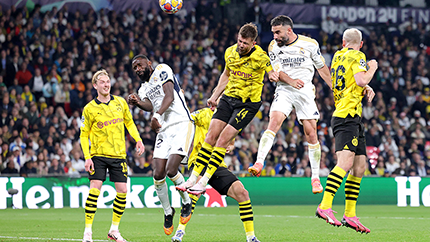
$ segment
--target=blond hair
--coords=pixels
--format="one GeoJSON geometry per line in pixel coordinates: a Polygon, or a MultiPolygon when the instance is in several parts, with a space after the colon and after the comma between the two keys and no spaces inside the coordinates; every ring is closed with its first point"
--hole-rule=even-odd
{"type": "Polygon", "coordinates": [[[360,45],[360,44],[362,40],[362,35],[361,31],[355,28],[349,28],[351,29],[346,29],[343,34],[343,39],[347,44],[354,45],[360,45]]]}
{"type": "Polygon", "coordinates": [[[99,77],[103,75],[108,77],[109,79],[109,76],[106,70],[104,69],[102,69],[98,71],[93,75],[92,79],[92,83],[93,85],[96,84],[99,79],[99,77]]]}

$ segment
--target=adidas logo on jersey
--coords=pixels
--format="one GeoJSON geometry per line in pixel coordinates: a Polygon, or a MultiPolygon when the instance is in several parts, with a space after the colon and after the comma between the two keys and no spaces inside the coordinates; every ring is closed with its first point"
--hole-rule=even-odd
{"type": "Polygon", "coordinates": [[[182,147],[181,147],[177,150],[179,151],[183,151],[182,147]]]}
{"type": "Polygon", "coordinates": [[[316,111],[313,115],[318,115],[320,114],[316,111]]]}

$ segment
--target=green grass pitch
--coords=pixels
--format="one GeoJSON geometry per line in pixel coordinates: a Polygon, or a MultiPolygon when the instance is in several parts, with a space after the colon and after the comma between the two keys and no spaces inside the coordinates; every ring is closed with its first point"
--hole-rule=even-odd
{"type": "MultiPolygon", "coordinates": [[[[253,206],[256,236],[263,242],[276,241],[416,241],[430,241],[430,208],[421,206],[416,208],[408,207],[401,208],[387,205],[362,206],[358,205],[358,215],[364,225],[371,229],[371,233],[367,234],[358,233],[349,228],[330,226],[324,221],[315,217],[316,204],[315,206],[253,206]]],[[[66,208],[62,209],[33,210],[27,209],[12,209],[0,210],[1,219],[0,226],[0,241],[81,241],[84,227],[84,209],[77,209],[66,208]]],[[[198,205],[187,227],[183,242],[212,241],[245,241],[245,234],[238,212],[238,206],[230,206],[226,208],[206,208],[198,205]]],[[[144,241],[171,241],[171,236],[164,235],[163,226],[163,209],[133,209],[126,209],[120,225],[120,230],[124,238],[131,242],[144,241]]],[[[98,209],[93,226],[93,241],[107,241],[107,233],[110,226],[112,213],[112,209],[98,209]]],[[[335,216],[340,220],[343,214],[344,206],[334,206],[333,209],[338,212],[335,216]]],[[[177,214],[175,218],[175,231],[178,224],[180,208],[176,208],[177,214]]]]}

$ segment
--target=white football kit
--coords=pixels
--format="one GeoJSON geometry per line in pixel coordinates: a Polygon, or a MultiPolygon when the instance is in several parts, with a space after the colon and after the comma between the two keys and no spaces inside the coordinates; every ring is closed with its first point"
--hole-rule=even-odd
{"type": "Polygon", "coordinates": [[[155,158],[166,159],[172,154],[177,154],[187,156],[194,136],[194,125],[189,111],[186,104],[185,99],[178,82],[171,68],[165,64],[159,64],[155,69],[148,82],[143,83],[139,89],[138,94],[141,99],[148,98],[152,104],[154,113],[158,111],[164,98],[165,94],[163,90],[163,84],[169,81],[173,82],[174,86],[174,100],[165,112],[161,116],[161,120],[160,125],[162,126],[156,138],[153,157],[155,158]]]}
{"type": "Polygon", "coordinates": [[[293,79],[299,79],[304,82],[304,86],[299,90],[283,82],[279,81],[276,88],[274,99],[271,106],[271,111],[279,111],[283,113],[288,117],[294,107],[299,121],[306,119],[314,119],[318,120],[320,116],[318,109],[315,102],[315,88],[312,82],[315,70],[314,67],[318,69],[324,67],[325,63],[324,57],[321,54],[318,43],[314,39],[301,35],[297,35],[297,39],[289,45],[279,47],[276,41],[273,39],[269,46],[269,56],[274,70],[278,72],[282,71],[293,79]]]}

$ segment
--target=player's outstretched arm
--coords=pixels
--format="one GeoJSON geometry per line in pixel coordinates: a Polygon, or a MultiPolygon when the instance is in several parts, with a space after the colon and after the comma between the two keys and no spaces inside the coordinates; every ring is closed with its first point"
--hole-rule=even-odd
{"type": "Polygon", "coordinates": [[[331,90],[332,88],[331,75],[329,70],[327,66],[328,65],[324,65],[322,68],[318,69],[317,70],[319,74],[321,77],[330,88],[331,90]]]}
{"type": "Polygon", "coordinates": [[[145,98],[142,100],[141,101],[140,97],[135,93],[129,95],[127,100],[129,104],[130,104],[134,105],[145,111],[151,112],[153,110],[153,106],[149,99],[145,98]]]}

